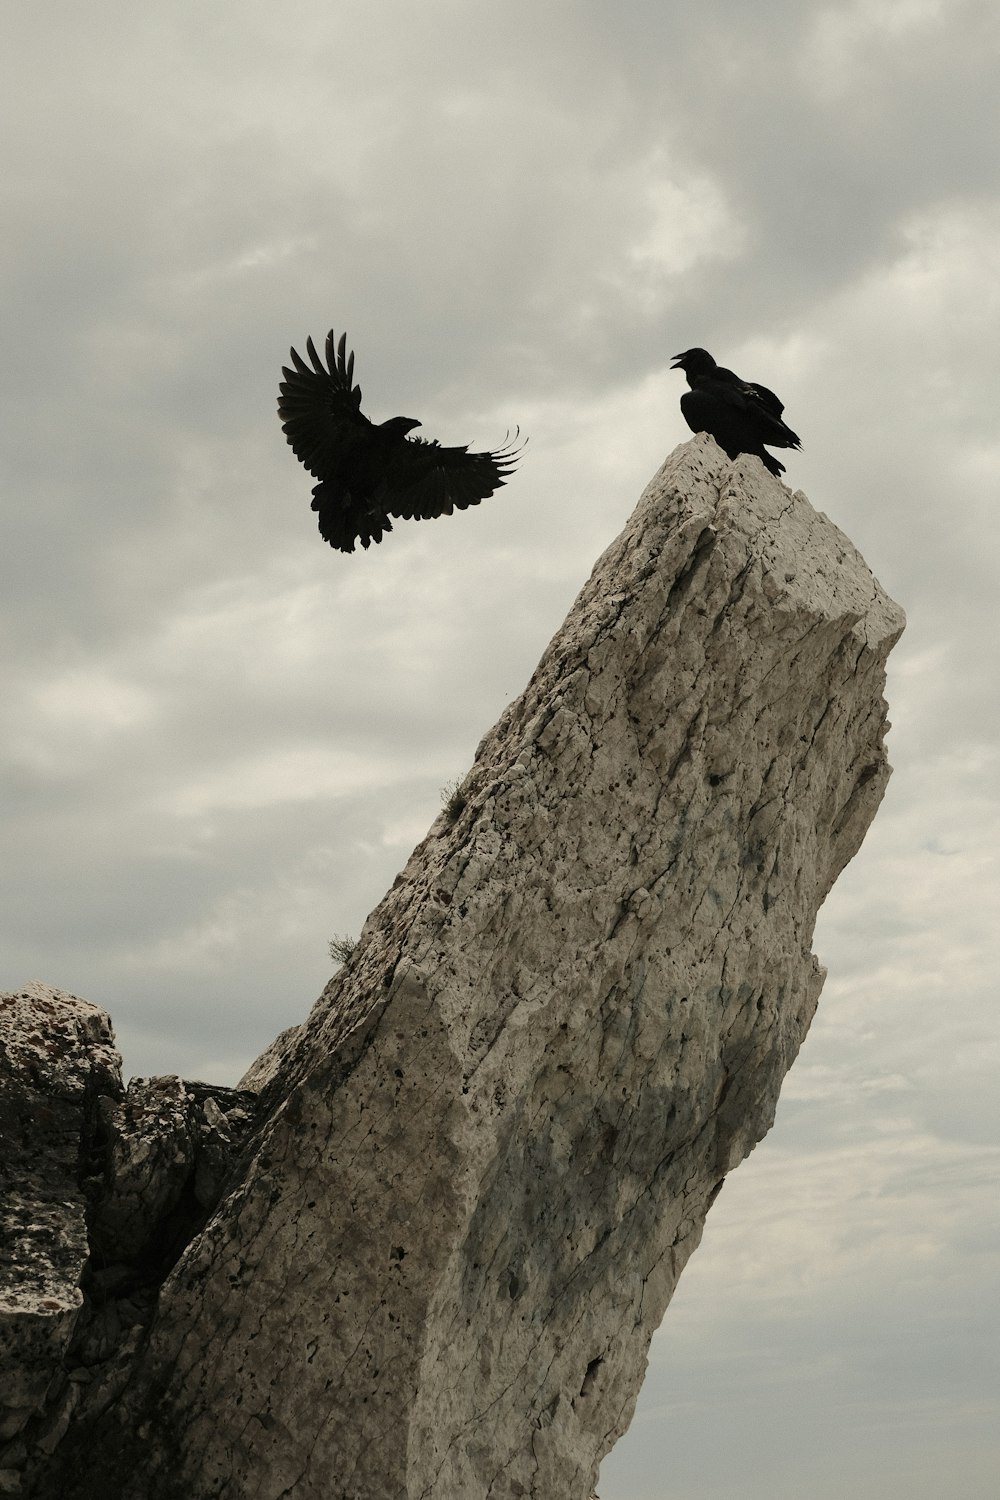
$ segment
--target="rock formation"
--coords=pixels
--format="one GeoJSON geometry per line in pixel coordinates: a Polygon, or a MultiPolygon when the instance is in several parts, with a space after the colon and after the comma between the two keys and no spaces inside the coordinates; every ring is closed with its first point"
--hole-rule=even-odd
{"type": "Polygon", "coordinates": [[[366,923],[356,948],[302,1025],[281,1036],[234,1091],[146,1079],[130,1104],[106,1065],[110,1037],[89,1007],[91,1052],[72,1073],[83,1158],[73,1180],[68,1115],[58,1151],[66,1216],[50,1306],[28,1276],[22,1330],[48,1310],[48,1330],[21,1337],[7,1492],[94,1500],[242,1500],[583,1500],[634,1408],[651,1339],[723,1180],[770,1128],[781,1082],[807,1031],[824,978],[810,947],[817,908],[862,839],[886,787],[884,663],[903,621],[845,535],[749,458],[731,464],[708,439],[677,449],[648,487],[626,529],[604,554],[522,695],[481,743],[468,777],[366,923]],[[80,1194],[89,1202],[90,1259],[84,1267],[80,1194]]]}
{"type": "Polygon", "coordinates": [[[0,1422],[0,1495],[28,1493],[27,1478],[37,1477],[40,1494],[65,1492],[44,1478],[48,1460],[63,1439],[78,1408],[105,1405],[121,1391],[151,1319],[163,1278],[217,1203],[239,1139],[250,1123],[255,1095],[171,1078],[133,1079],[125,1091],[109,1018],[98,1007],[63,992],[33,983],[16,994],[0,995],[0,1422]]]}

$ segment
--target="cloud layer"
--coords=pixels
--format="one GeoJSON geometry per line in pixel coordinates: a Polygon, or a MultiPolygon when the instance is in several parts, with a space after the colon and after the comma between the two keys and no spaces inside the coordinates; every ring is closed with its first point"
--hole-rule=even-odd
{"type": "Polygon", "coordinates": [[[1000,204],[995,143],[1000,17],[986,0],[867,0],[802,9],[785,1],[603,4],[361,3],[82,8],[58,3],[9,17],[3,274],[5,535],[0,690],[3,845],[0,939],[4,988],[38,976],[110,1008],[129,1069],[233,1080],[277,1031],[302,1016],[330,973],[327,939],[357,930],[437,811],[441,786],[465,771],[481,734],[520,689],[590,569],[666,453],[686,436],[668,356],[694,343],[779,390],[804,444],[788,475],[846,530],[911,618],[889,681],[896,774],[872,835],[825,907],[815,943],[832,976],[770,1137],[725,1188],[659,1337],[635,1424],[602,1473],[603,1500],[839,1499],[988,1500],[998,1465],[988,1366],[996,1342],[997,748],[996,638],[1000,204]],[[371,415],[413,412],[441,440],[493,445],[518,422],[531,443],[517,478],[484,506],[447,521],[400,528],[370,555],[336,557],[315,534],[307,478],[284,445],[273,407],[287,347],[346,326],[371,415]]]}

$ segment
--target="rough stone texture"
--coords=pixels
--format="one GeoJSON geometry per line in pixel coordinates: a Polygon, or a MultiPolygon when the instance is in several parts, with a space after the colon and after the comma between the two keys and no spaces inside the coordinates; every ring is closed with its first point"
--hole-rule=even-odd
{"type": "Polygon", "coordinates": [[[205,1228],[195,1231],[161,1288],[158,1313],[120,1391],[83,1407],[32,1494],[175,1500],[214,1496],[338,1500],[578,1500],[590,1494],[600,1460],[628,1425],[652,1336],[723,1179],[770,1127],[781,1081],[806,1033],[823,980],[810,948],[816,910],[862,838],[886,787],[884,663],[903,621],[847,538],[749,458],[732,465],[708,439],[679,448],[649,486],[627,528],[605,553],[525,691],[481,744],[468,778],[366,924],[356,949],[302,1026],[282,1035],[243,1080],[260,1091],[258,1120],[205,1228]]]}
{"type": "Polygon", "coordinates": [[[40,1410],[68,1346],[83,1299],[79,1284],[88,1253],[81,1165],[94,1132],[96,1102],[102,1093],[113,1099],[121,1095],[120,1061],[108,1017],[94,1005],[34,982],[17,993],[0,995],[0,1445],[14,1438],[40,1410]]]}
{"type": "Polygon", "coordinates": [[[169,1078],[133,1079],[125,1092],[110,1020],[96,1005],[34,983],[16,994],[0,994],[0,1169],[3,1193],[0,1209],[0,1494],[27,1494],[37,1481],[46,1494],[48,1461],[74,1421],[102,1408],[122,1390],[154,1311],[159,1284],[215,1205],[241,1136],[246,1135],[253,1095],[169,1078]]]}

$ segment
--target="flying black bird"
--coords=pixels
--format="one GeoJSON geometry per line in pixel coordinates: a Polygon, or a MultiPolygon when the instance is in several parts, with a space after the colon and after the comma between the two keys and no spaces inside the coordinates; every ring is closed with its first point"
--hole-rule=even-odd
{"type": "Polygon", "coordinates": [[[354,354],[345,357],[346,335],[342,335],[336,348],[332,329],[326,338],[325,366],[309,337],[306,344],[311,367],[291,348],[292,370],[284,366],[277,411],[289,444],[310,473],[320,481],[313,489],[312,509],[317,512],[320,533],[331,546],[352,553],[357,541],[365,548],[393,529],[390,518],[427,519],[475,505],[498,489],[512,473],[521,450],[512,443],[490,452],[469,452],[467,447],[443,447],[437,442],[407,435],[420,421],[399,415],[377,425],[360,411],[361,389],[352,385],[354,354]]]}
{"type": "Polygon", "coordinates": [[[685,371],[691,389],[681,395],[680,404],[683,416],[693,432],[710,434],[732,460],[742,453],[757,455],[773,475],[781,475],[785,468],[763,445],[799,449],[800,439],[782,420],[783,406],[778,397],[767,387],[743,380],[732,371],[719,365],[705,349],[693,348],[675,356],[671,367],[685,371]]]}

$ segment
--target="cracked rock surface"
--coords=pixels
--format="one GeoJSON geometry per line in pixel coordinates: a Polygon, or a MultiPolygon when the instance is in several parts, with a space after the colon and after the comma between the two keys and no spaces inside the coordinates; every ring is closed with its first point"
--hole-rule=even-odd
{"type": "Polygon", "coordinates": [[[808,1030],[824,977],[810,947],[817,908],[861,841],[886,788],[884,662],[904,622],[846,536],[749,458],[733,464],[707,438],[676,450],[648,487],[624,532],[605,552],[525,690],[482,742],[467,779],[366,923],[357,946],[301,1026],[283,1034],[243,1080],[258,1093],[258,1122],[214,1212],[165,1277],[156,1314],[121,1392],[69,1430],[36,1494],[152,1500],[215,1496],[313,1500],[585,1500],[602,1458],[629,1424],[652,1337],[723,1180],[770,1128],[782,1079],[808,1030]]]}
{"type": "Polygon", "coordinates": [[[98,1008],[61,991],[34,982],[18,992],[0,996],[0,1452],[41,1411],[50,1384],[68,1346],[83,1299],[79,1284],[88,1253],[84,1197],[79,1166],[94,1132],[97,1099],[121,1096],[120,1063],[107,1015],[98,1008]]]}
{"type": "Polygon", "coordinates": [[[65,1486],[49,1477],[50,1460],[74,1424],[83,1425],[122,1391],[154,1312],[159,1284],[217,1202],[240,1138],[250,1123],[252,1095],[173,1078],[133,1079],[124,1090],[110,1019],[97,1005],[34,982],[0,999],[0,1495],[63,1494],[65,1486]]]}

